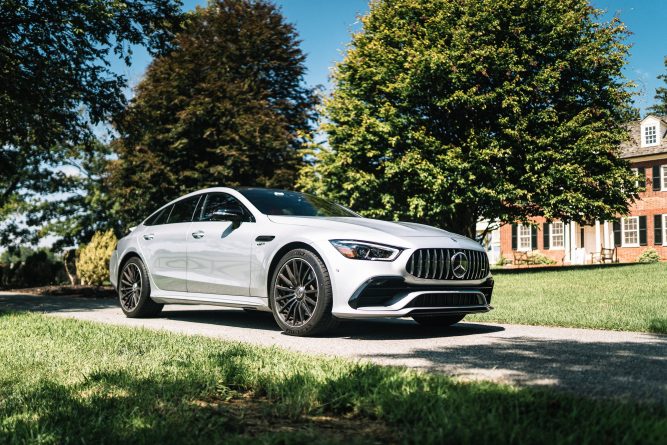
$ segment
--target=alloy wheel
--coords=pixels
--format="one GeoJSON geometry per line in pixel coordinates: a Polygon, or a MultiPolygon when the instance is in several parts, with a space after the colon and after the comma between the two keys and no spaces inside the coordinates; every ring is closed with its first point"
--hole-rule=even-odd
{"type": "Polygon", "coordinates": [[[302,258],[292,258],[285,263],[278,272],[274,286],[274,300],[278,314],[283,322],[293,327],[302,326],[312,317],[316,307],[319,291],[317,276],[312,266],[302,258]]]}
{"type": "Polygon", "coordinates": [[[122,271],[120,283],[120,303],[126,311],[131,311],[135,309],[139,302],[142,290],[142,277],[138,266],[134,263],[128,263],[122,271]]]}

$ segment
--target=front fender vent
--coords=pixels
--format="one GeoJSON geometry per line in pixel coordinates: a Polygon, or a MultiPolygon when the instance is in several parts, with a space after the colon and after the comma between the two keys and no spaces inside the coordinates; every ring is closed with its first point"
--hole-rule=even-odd
{"type": "Polygon", "coordinates": [[[407,272],[417,278],[437,280],[479,280],[485,278],[489,272],[489,262],[488,257],[485,252],[466,249],[430,248],[428,249],[417,249],[412,255],[408,261],[406,266],[407,272]]]}

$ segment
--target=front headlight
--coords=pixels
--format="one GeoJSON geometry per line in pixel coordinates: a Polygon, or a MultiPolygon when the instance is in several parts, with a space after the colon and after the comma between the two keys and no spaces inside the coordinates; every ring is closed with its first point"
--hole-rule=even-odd
{"type": "Polygon", "coordinates": [[[351,259],[377,261],[394,261],[404,249],[396,247],[372,243],[360,241],[348,240],[330,240],[330,242],[344,257],[351,259]]]}

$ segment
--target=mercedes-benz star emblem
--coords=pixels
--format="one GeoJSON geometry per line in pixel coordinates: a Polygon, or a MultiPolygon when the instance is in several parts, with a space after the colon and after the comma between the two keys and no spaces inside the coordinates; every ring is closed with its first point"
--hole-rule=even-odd
{"type": "Polygon", "coordinates": [[[451,266],[453,274],[457,278],[463,278],[467,271],[469,266],[469,261],[467,255],[463,252],[459,252],[452,255],[451,260],[451,266]]]}

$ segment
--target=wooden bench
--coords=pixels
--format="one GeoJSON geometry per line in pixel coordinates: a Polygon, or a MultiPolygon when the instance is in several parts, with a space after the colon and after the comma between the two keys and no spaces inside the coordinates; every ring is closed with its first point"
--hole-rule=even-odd
{"type": "Polygon", "coordinates": [[[528,253],[530,252],[524,251],[514,251],[513,254],[513,264],[516,266],[524,265],[528,266],[529,264],[529,258],[528,253]]]}
{"type": "Polygon", "coordinates": [[[607,248],[601,247],[600,252],[598,253],[591,253],[591,264],[598,263],[604,264],[608,262],[611,263],[615,263],[619,262],[617,255],[616,247],[612,248],[607,248]]]}
{"type": "Polygon", "coordinates": [[[612,248],[601,248],[600,257],[600,262],[603,263],[609,262],[612,263],[616,263],[618,262],[618,258],[617,254],[616,247],[612,248]]]}

